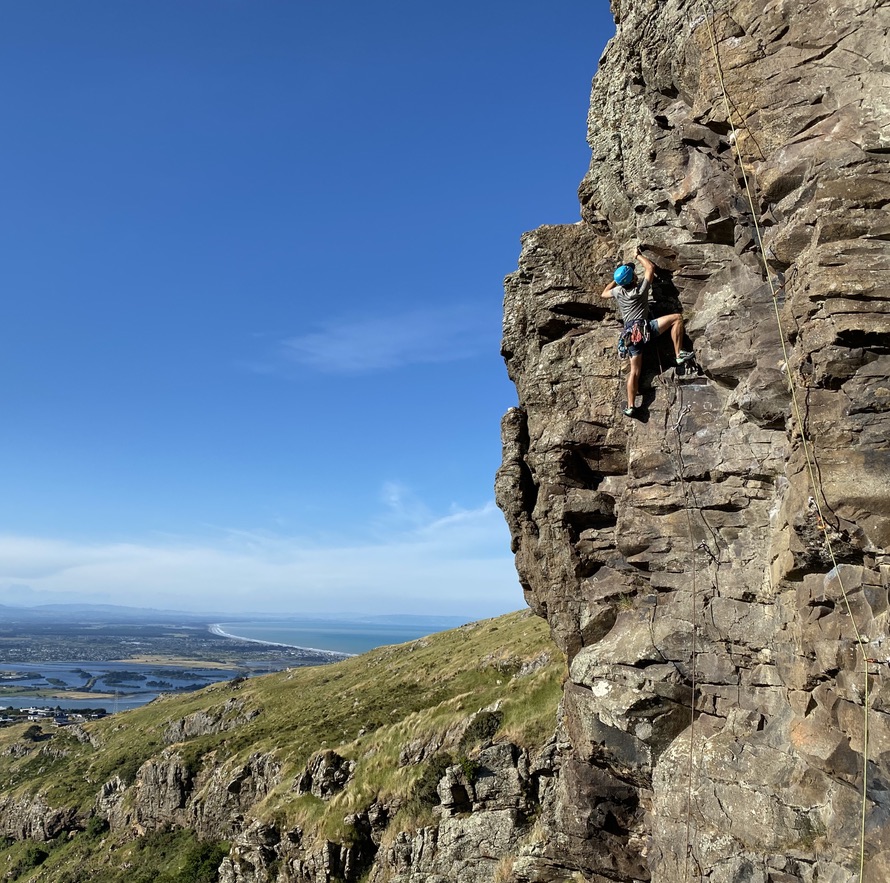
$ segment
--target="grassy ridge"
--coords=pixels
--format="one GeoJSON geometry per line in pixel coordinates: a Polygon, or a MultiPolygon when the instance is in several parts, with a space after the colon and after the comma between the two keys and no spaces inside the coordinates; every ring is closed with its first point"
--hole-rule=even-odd
{"type": "MultiPolygon", "coordinates": [[[[458,731],[471,715],[498,704],[499,713],[497,737],[530,748],[542,744],[553,732],[565,663],[552,643],[545,623],[525,610],[396,646],[386,647],[328,666],[295,669],[238,682],[224,682],[186,696],[172,696],[85,726],[96,746],[78,741],[70,731],[56,730],[44,741],[23,743],[23,725],[0,731],[0,788],[4,797],[42,794],[49,805],[76,807],[85,826],[100,786],[117,774],[127,783],[135,782],[140,764],[166,749],[177,753],[200,781],[201,768],[238,767],[256,752],[269,755],[281,766],[280,784],[251,810],[251,816],[286,827],[297,825],[323,839],[345,842],[351,834],[344,826],[344,815],[365,809],[374,801],[404,806],[399,824],[410,827],[418,810],[408,799],[426,767],[423,763],[400,764],[399,758],[407,746],[441,742],[444,734],[458,731]],[[326,747],[357,763],[350,785],[329,801],[296,793],[291,786],[313,755],[326,747]],[[197,712],[233,717],[259,711],[247,722],[217,734],[201,735],[169,747],[163,736],[169,725],[197,712]]],[[[109,832],[100,851],[84,831],[48,848],[39,868],[14,879],[59,880],[78,863],[96,864],[100,852],[108,866],[106,875],[90,878],[112,880],[111,871],[136,847],[118,832],[109,832]]],[[[23,844],[7,844],[16,861],[23,844]]]]}

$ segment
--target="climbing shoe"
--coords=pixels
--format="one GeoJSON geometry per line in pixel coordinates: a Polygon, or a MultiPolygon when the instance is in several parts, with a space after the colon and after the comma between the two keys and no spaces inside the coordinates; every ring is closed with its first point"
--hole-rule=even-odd
{"type": "Polygon", "coordinates": [[[676,355],[676,364],[680,365],[693,359],[694,357],[694,353],[690,351],[682,350],[676,355]]]}
{"type": "Polygon", "coordinates": [[[636,408],[631,406],[623,408],[623,412],[625,416],[631,417],[635,416],[636,408]]]}

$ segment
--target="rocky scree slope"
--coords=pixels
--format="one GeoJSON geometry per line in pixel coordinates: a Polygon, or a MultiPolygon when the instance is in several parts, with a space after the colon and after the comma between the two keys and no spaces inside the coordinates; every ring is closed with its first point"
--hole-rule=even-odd
{"type": "Polygon", "coordinates": [[[563,698],[561,773],[541,852],[518,880],[554,880],[574,870],[589,882],[710,880],[714,883],[839,883],[858,879],[866,720],[868,729],[863,880],[890,880],[890,754],[888,605],[890,521],[890,83],[890,5],[884,0],[714,0],[611,0],[617,27],[594,80],[588,125],[591,165],[580,186],[581,223],[540,228],[524,236],[518,270],[506,279],[503,352],[521,402],[503,420],[504,461],[496,482],[528,602],[549,624],[571,667],[563,698]],[[614,347],[619,327],[611,302],[598,297],[618,261],[632,258],[640,242],[658,266],[655,314],[682,309],[703,373],[675,371],[669,341],[650,346],[645,362],[641,418],[631,422],[621,414],[625,378],[614,347]],[[801,437],[806,436],[815,461],[812,484],[801,437]],[[791,404],[786,366],[798,393],[799,416],[791,404]],[[749,172],[753,211],[747,197],[742,168],[749,172]],[[754,222],[761,223],[765,270],[754,222]],[[720,88],[722,74],[734,125],[720,88]]]}

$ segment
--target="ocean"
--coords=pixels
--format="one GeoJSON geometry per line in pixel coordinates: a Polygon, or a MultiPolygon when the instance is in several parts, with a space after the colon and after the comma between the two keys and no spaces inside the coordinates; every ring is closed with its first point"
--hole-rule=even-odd
{"type": "MultiPolygon", "coordinates": [[[[45,692],[47,698],[1,693],[0,708],[58,707],[68,710],[103,708],[110,712],[127,710],[144,705],[163,693],[187,692],[243,674],[254,675],[277,670],[293,662],[272,664],[267,661],[247,662],[232,668],[195,665],[180,666],[155,663],[73,661],[69,662],[0,663],[0,684],[45,692]],[[62,698],[56,694],[85,691],[84,699],[62,698]]],[[[244,620],[218,623],[209,627],[217,634],[261,643],[350,654],[360,654],[383,645],[402,643],[460,625],[464,620],[453,617],[423,617],[405,616],[359,620],[333,619],[244,620]]]]}
{"type": "Polygon", "coordinates": [[[219,622],[212,629],[218,634],[271,644],[280,644],[308,649],[332,651],[349,654],[360,654],[384,645],[404,643],[446,629],[456,627],[464,620],[454,618],[411,618],[405,621],[343,620],[291,620],[219,622]]]}

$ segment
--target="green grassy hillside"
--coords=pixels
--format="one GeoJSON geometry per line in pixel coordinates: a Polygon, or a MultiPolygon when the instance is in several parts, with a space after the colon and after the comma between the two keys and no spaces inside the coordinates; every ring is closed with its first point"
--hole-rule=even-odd
{"type": "Polygon", "coordinates": [[[8,880],[59,881],[90,880],[139,882],[143,872],[154,881],[216,879],[207,870],[227,847],[205,829],[200,843],[178,815],[163,824],[133,806],[146,797],[141,766],[152,757],[160,764],[175,758],[196,795],[220,771],[241,769],[259,754],[270,759],[279,773],[248,811],[251,818],[284,829],[300,828],[307,840],[346,842],[352,834],[343,819],[376,803],[398,808],[389,825],[393,831],[410,829],[429,820],[436,793],[430,786],[444,763],[470,759],[481,741],[506,740],[530,749],[541,745],[553,733],[565,666],[543,621],[524,611],[370,653],[328,666],[295,669],[248,680],[221,683],[187,696],[163,698],[141,708],[86,725],[89,743],[82,733],[47,727],[37,738],[22,725],[0,731],[0,790],[2,830],[16,836],[16,813],[39,798],[52,809],[70,808],[72,817],[47,841],[5,839],[0,854],[0,874],[6,867],[8,880]],[[326,800],[293,787],[315,753],[327,748],[355,764],[355,773],[345,788],[326,800]],[[125,826],[111,817],[111,830],[95,807],[101,786],[116,776],[127,786],[120,805],[143,824],[125,826]],[[182,722],[208,718],[229,729],[185,737],[182,722]],[[88,865],[92,875],[78,877],[88,865]]]}

